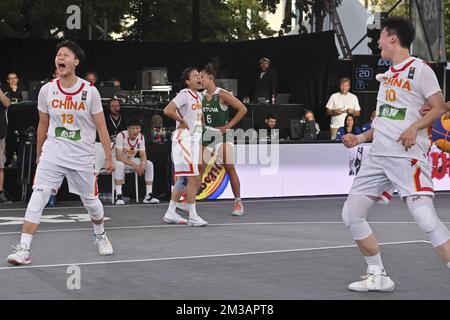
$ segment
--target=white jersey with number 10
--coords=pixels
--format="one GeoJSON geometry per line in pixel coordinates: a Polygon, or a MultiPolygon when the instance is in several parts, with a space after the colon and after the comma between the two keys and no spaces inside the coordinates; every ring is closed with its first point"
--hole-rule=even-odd
{"type": "Polygon", "coordinates": [[[412,158],[426,161],[428,151],[430,147],[430,141],[428,137],[427,129],[423,129],[418,132],[415,145],[406,152],[402,143],[397,141],[403,132],[407,129],[415,122],[421,118],[420,109],[424,104],[426,99],[441,90],[435,74],[431,68],[421,59],[410,57],[398,65],[392,66],[389,70],[382,74],[375,76],[380,83],[377,99],[376,117],[373,122],[374,133],[374,137],[370,153],[370,155],[412,158]]]}

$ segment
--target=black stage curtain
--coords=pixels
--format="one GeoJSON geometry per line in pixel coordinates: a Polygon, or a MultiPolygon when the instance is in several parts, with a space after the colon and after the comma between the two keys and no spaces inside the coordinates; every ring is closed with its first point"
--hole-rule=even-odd
{"type": "MultiPolygon", "coordinates": [[[[278,76],[279,93],[292,93],[291,102],[304,104],[315,112],[318,122],[323,126],[328,126],[329,120],[324,114],[324,106],[330,94],[334,91],[336,66],[338,54],[335,44],[334,31],[315,34],[298,35],[231,43],[171,43],[100,41],[80,41],[87,58],[80,68],[79,75],[83,76],[86,71],[93,70],[99,75],[100,80],[108,80],[113,77],[120,79],[124,88],[133,89],[136,81],[136,72],[144,67],[168,67],[169,82],[178,82],[182,70],[188,66],[204,67],[211,55],[216,54],[221,58],[223,66],[239,81],[238,93],[240,98],[252,95],[253,84],[258,68],[258,60],[262,57],[269,57],[278,76]]],[[[4,80],[7,72],[15,70],[25,85],[31,80],[40,80],[51,77],[54,70],[55,46],[58,40],[0,39],[0,50],[2,56],[0,63],[0,75],[4,80]]]]}

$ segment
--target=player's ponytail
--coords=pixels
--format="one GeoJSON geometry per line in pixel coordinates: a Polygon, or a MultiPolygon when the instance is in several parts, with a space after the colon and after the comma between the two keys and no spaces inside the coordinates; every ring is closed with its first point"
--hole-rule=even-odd
{"type": "Polygon", "coordinates": [[[217,77],[217,74],[212,63],[208,63],[202,71],[207,74],[211,76],[212,76],[213,79],[212,79],[214,82],[217,77]]]}

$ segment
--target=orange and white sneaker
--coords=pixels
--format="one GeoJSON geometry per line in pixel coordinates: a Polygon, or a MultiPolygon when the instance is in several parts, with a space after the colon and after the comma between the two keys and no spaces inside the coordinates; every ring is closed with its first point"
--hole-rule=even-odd
{"type": "Polygon", "coordinates": [[[182,199],[184,200],[181,200],[177,203],[176,208],[177,209],[181,210],[183,212],[188,213],[189,211],[188,203],[186,199],[182,199]]]}
{"type": "Polygon", "coordinates": [[[26,244],[21,243],[15,246],[13,246],[14,252],[7,257],[7,261],[9,264],[16,265],[27,265],[31,263],[32,261],[30,254],[30,251],[26,244]]]}
{"type": "Polygon", "coordinates": [[[177,213],[175,212],[171,212],[167,211],[164,216],[163,219],[166,223],[177,224],[188,224],[188,221],[181,216],[177,213]]]}
{"type": "Polygon", "coordinates": [[[236,201],[234,205],[234,210],[233,208],[232,215],[235,216],[240,216],[244,215],[244,208],[242,202],[243,201],[236,201]]]}

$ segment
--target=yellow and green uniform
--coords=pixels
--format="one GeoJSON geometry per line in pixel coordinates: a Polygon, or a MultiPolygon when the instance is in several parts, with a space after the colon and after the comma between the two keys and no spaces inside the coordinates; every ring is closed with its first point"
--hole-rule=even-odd
{"type": "MultiPolygon", "coordinates": [[[[228,106],[220,103],[219,93],[222,89],[218,87],[214,92],[209,102],[205,97],[202,102],[202,107],[206,126],[203,131],[202,144],[205,146],[212,146],[224,141],[225,136],[221,132],[213,128],[221,127],[227,124],[229,116],[229,111],[228,106]]],[[[226,134],[230,135],[232,142],[232,136],[231,132],[226,134]]]]}

